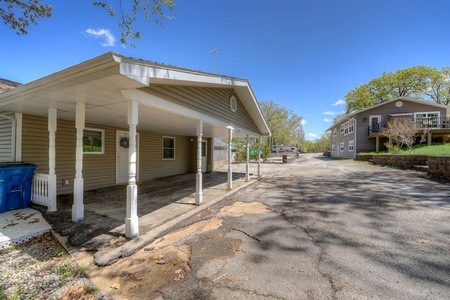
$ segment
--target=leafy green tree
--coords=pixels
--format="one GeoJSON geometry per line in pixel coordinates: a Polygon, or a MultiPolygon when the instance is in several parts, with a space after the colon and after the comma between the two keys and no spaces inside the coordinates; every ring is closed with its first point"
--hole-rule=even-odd
{"type": "Polygon", "coordinates": [[[331,133],[329,132],[327,133],[323,133],[320,138],[315,140],[314,142],[315,150],[318,152],[322,152],[326,150],[329,150],[330,146],[331,133]]]}
{"type": "MultiPolygon", "coordinates": [[[[97,6],[107,11],[111,17],[119,17],[118,26],[121,30],[121,43],[128,44],[129,39],[141,39],[142,37],[139,31],[134,30],[133,26],[138,17],[142,17],[146,20],[150,19],[150,15],[155,19],[156,23],[164,27],[164,19],[171,19],[167,12],[173,12],[175,5],[175,0],[132,0],[130,5],[125,1],[119,0],[115,1],[115,5],[111,5],[109,0],[104,0],[100,1],[93,1],[92,5],[97,6]]],[[[0,0],[0,16],[6,25],[20,35],[28,33],[28,27],[32,24],[37,25],[37,19],[48,18],[52,17],[53,8],[50,4],[44,4],[42,0],[0,0]]],[[[132,42],[130,45],[135,46],[132,42]]]]}
{"type": "MultiPolygon", "coordinates": [[[[171,19],[173,18],[166,14],[166,11],[173,12],[175,4],[175,0],[133,0],[132,4],[127,7],[124,5],[124,1],[119,0],[119,20],[118,27],[122,30],[121,37],[121,43],[126,44],[128,39],[142,39],[140,32],[134,30],[133,26],[138,15],[141,14],[145,20],[149,20],[151,14],[155,19],[156,23],[164,28],[164,19],[171,19]]],[[[114,6],[110,5],[108,0],[104,0],[102,1],[95,1],[91,3],[94,5],[103,8],[114,18],[117,14],[117,10],[114,6]]],[[[132,47],[136,44],[131,43],[132,47]]]]}
{"type": "Polygon", "coordinates": [[[283,106],[272,101],[264,101],[259,103],[262,113],[264,116],[272,135],[268,142],[269,146],[278,145],[297,145],[303,136],[303,129],[302,122],[303,118],[291,110],[288,109],[283,106]]]}
{"type": "Polygon", "coordinates": [[[383,103],[398,97],[411,97],[420,98],[426,95],[430,87],[430,83],[434,80],[437,84],[439,78],[440,72],[434,68],[425,66],[416,66],[410,68],[398,70],[394,72],[385,72],[379,77],[375,78],[364,84],[348,92],[345,97],[346,105],[346,112],[348,113],[356,111],[379,104],[383,103]]]}
{"type": "Polygon", "coordinates": [[[436,72],[435,76],[430,77],[429,89],[427,90],[427,94],[435,103],[446,105],[450,105],[450,67],[443,67],[441,72],[436,72]]]}
{"type": "Polygon", "coordinates": [[[314,142],[309,140],[305,140],[303,144],[304,145],[304,149],[303,150],[309,153],[315,153],[316,151],[315,147],[315,143],[314,142]]]}
{"type": "Polygon", "coordinates": [[[53,7],[48,4],[43,4],[41,0],[0,0],[0,16],[6,24],[18,34],[28,34],[27,28],[32,24],[37,25],[37,19],[44,18],[48,18],[52,16],[52,11],[53,7]]]}

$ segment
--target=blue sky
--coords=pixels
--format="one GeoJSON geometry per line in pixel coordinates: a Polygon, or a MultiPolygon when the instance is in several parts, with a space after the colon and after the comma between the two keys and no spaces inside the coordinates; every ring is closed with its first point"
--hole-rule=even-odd
{"type": "Polygon", "coordinates": [[[215,0],[178,0],[172,19],[165,21],[166,29],[162,29],[152,21],[140,22],[133,26],[145,37],[136,43],[138,47],[122,46],[117,21],[99,8],[92,6],[89,0],[65,1],[43,1],[54,5],[53,18],[38,21],[40,25],[31,27],[28,35],[19,36],[5,26],[1,28],[0,35],[2,42],[0,53],[2,60],[0,67],[0,77],[26,83],[109,51],[113,51],[127,56],[210,72],[212,68],[212,50],[220,49],[215,55],[216,73],[248,79],[259,101],[271,100],[291,109],[304,118],[305,138],[312,140],[320,136],[330,125],[335,115],[344,111],[343,99],[348,91],[378,76],[384,71],[392,71],[419,65],[425,65],[439,68],[450,65],[450,0],[215,0]]]}

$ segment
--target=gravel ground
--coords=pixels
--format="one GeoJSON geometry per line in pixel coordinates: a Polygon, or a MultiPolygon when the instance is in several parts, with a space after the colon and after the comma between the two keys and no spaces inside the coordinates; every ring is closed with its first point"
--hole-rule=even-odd
{"type": "Polygon", "coordinates": [[[73,299],[98,299],[95,295],[95,289],[91,286],[82,269],[73,261],[71,257],[52,235],[50,232],[26,243],[12,247],[0,251],[0,299],[62,299],[66,300],[73,299]]]}

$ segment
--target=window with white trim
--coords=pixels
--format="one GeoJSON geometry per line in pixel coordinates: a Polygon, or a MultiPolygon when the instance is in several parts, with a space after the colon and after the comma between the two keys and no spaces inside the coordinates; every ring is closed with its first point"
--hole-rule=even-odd
{"type": "Polygon", "coordinates": [[[333,143],[332,146],[332,152],[335,152],[335,143],[333,143]]]}
{"type": "Polygon", "coordinates": [[[105,132],[103,129],[85,128],[83,131],[83,153],[90,154],[104,154],[104,138],[105,132]]]}
{"type": "Polygon", "coordinates": [[[344,124],[341,124],[340,129],[340,134],[344,134],[344,124]]]}
{"type": "Polygon", "coordinates": [[[347,121],[344,126],[344,135],[347,135],[348,133],[348,129],[349,125],[348,121],[347,121]]]}
{"type": "Polygon", "coordinates": [[[353,152],[354,150],[354,141],[352,140],[348,142],[348,150],[349,152],[353,152]]]}
{"type": "Polygon", "coordinates": [[[345,144],[346,143],[342,142],[340,144],[340,152],[344,152],[345,148],[345,144]]]}
{"type": "Polygon", "coordinates": [[[163,137],[162,144],[162,155],[163,160],[174,160],[175,158],[175,138],[173,137],[163,137]]]}
{"type": "Polygon", "coordinates": [[[355,121],[356,120],[352,119],[350,120],[349,121],[349,125],[348,132],[349,134],[354,132],[354,125],[355,121]]]}
{"type": "Polygon", "coordinates": [[[416,121],[416,123],[420,124],[429,125],[435,126],[441,122],[439,122],[440,112],[438,111],[434,111],[436,112],[420,112],[414,113],[414,117],[416,121]]]}
{"type": "Polygon", "coordinates": [[[334,136],[338,135],[337,134],[337,128],[334,128],[333,133],[334,136]]]}

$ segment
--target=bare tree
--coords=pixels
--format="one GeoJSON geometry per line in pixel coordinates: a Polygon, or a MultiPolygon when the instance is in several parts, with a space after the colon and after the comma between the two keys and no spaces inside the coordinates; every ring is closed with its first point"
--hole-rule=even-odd
{"type": "Polygon", "coordinates": [[[426,137],[429,131],[428,127],[418,123],[414,119],[406,118],[398,118],[392,120],[388,122],[387,127],[382,130],[381,133],[386,136],[390,137],[391,140],[397,144],[397,146],[390,144],[390,143],[386,145],[389,151],[394,152],[406,146],[409,150],[412,155],[413,151],[413,146],[416,142],[417,138],[420,133],[420,139],[419,143],[423,143],[426,139],[426,137]]]}

